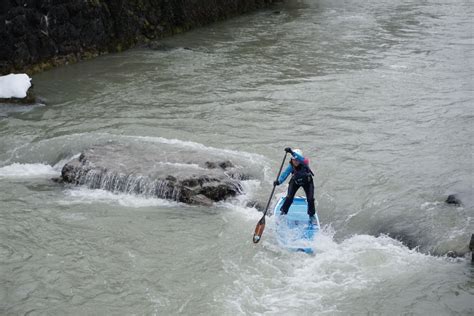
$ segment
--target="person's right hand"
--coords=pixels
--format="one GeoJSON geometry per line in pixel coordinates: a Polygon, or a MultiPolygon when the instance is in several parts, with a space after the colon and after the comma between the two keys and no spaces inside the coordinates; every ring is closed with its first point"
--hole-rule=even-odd
{"type": "Polygon", "coordinates": [[[278,186],[279,185],[279,181],[277,180],[273,182],[273,184],[274,186],[278,186]]]}
{"type": "Polygon", "coordinates": [[[291,153],[292,153],[292,149],[289,147],[288,147],[284,149],[286,151],[284,152],[291,153]]]}

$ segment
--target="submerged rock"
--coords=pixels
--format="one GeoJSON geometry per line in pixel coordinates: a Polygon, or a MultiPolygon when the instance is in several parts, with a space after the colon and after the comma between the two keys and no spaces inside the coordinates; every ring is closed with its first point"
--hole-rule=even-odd
{"type": "Polygon", "coordinates": [[[394,239],[397,240],[410,249],[414,249],[420,246],[420,241],[414,236],[408,232],[406,231],[382,231],[378,234],[374,234],[377,236],[384,235],[390,236],[389,237],[394,239]]]}
{"type": "Polygon", "coordinates": [[[455,251],[448,251],[446,255],[449,258],[457,258],[462,256],[455,251]]]}
{"type": "Polygon", "coordinates": [[[101,146],[95,146],[86,150],[78,157],[65,164],[61,173],[61,178],[63,182],[79,185],[85,185],[92,189],[102,189],[112,191],[139,194],[178,201],[190,204],[210,205],[214,202],[221,201],[241,193],[242,189],[239,180],[233,175],[240,174],[238,167],[228,160],[220,161],[209,161],[196,155],[173,153],[153,150],[153,148],[137,148],[133,145],[123,145],[115,143],[111,143],[101,146]],[[210,169],[209,165],[217,167],[210,169]]]}
{"type": "Polygon", "coordinates": [[[16,97],[10,98],[0,98],[0,103],[9,104],[14,104],[31,105],[36,103],[41,102],[35,95],[31,88],[29,89],[25,98],[14,98],[16,97]]]}
{"type": "Polygon", "coordinates": [[[260,203],[262,202],[256,201],[249,201],[246,203],[246,207],[254,208],[258,210],[258,211],[263,213],[265,211],[265,207],[260,203]]]}
{"type": "Polygon", "coordinates": [[[414,230],[408,226],[406,229],[387,226],[386,227],[378,229],[378,232],[373,234],[375,236],[385,235],[397,240],[410,249],[416,249],[421,252],[437,256],[445,256],[452,258],[464,257],[469,253],[469,248],[466,244],[466,236],[462,235],[457,238],[442,237],[446,236],[443,232],[439,232],[439,236],[428,236],[423,232],[414,230]]]}
{"type": "Polygon", "coordinates": [[[163,51],[170,51],[176,48],[160,42],[156,41],[151,41],[151,42],[147,44],[147,47],[152,50],[163,51]]]}
{"type": "Polygon", "coordinates": [[[471,252],[471,261],[474,262],[474,234],[471,235],[470,245],[469,243],[469,248],[471,252]]]}
{"type": "Polygon", "coordinates": [[[456,206],[458,206],[462,204],[461,200],[459,198],[456,194],[452,194],[448,196],[445,202],[448,204],[458,205],[456,206]]]}
{"type": "Polygon", "coordinates": [[[206,165],[207,168],[212,169],[220,168],[224,170],[225,170],[229,168],[233,168],[234,166],[231,161],[227,160],[226,161],[218,162],[206,161],[205,165],[206,165]]]}

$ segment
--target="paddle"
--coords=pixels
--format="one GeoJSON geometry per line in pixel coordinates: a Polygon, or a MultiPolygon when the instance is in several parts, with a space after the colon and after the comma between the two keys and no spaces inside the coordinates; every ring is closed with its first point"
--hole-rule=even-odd
{"type": "MultiPolygon", "coordinates": [[[[255,230],[253,238],[253,243],[258,243],[260,240],[264,230],[265,226],[265,217],[269,207],[272,198],[276,187],[275,183],[274,185],[264,212],[262,217],[257,224],[255,230]]],[[[284,164],[288,153],[286,151],[284,157],[277,176],[276,179],[277,181],[279,177],[284,164]]]]}

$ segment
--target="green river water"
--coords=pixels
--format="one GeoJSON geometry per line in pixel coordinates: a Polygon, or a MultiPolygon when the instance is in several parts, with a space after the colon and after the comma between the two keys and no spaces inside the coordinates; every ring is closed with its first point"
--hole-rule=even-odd
{"type": "MultiPolygon", "coordinates": [[[[144,47],[62,67],[33,76],[36,93],[47,101],[45,106],[17,107],[0,106],[0,315],[448,315],[472,315],[474,311],[474,271],[468,255],[453,259],[446,256],[449,251],[465,253],[474,228],[473,177],[474,58],[473,31],[474,7],[470,1],[454,0],[337,1],[307,0],[280,3],[274,8],[205,27],[164,40],[168,50],[154,50],[144,47]],[[256,180],[244,181],[244,196],[208,207],[192,206],[154,198],[64,185],[52,181],[67,161],[85,149],[110,141],[179,149],[190,148],[203,157],[218,155],[227,159],[242,159],[257,172],[256,180]],[[316,255],[292,253],[277,246],[273,216],[268,219],[263,241],[254,246],[251,236],[261,213],[245,204],[252,199],[265,204],[286,146],[303,149],[315,172],[317,208],[323,229],[315,241],[316,255]],[[443,203],[450,193],[457,193],[464,203],[459,207],[443,203]]],[[[279,186],[277,196],[284,195],[285,186],[279,186]]]]}

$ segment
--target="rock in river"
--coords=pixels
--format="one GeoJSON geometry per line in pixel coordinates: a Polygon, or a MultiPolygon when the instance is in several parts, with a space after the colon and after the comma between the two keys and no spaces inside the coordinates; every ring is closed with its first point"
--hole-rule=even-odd
{"type": "Polygon", "coordinates": [[[458,206],[462,205],[462,203],[457,194],[450,194],[445,201],[448,204],[450,204],[458,206]]]}
{"type": "Polygon", "coordinates": [[[111,191],[138,194],[173,200],[190,204],[210,205],[215,202],[224,200],[242,193],[240,179],[247,179],[251,177],[238,172],[241,168],[228,160],[210,160],[208,155],[199,155],[181,150],[170,151],[169,147],[164,150],[157,150],[152,147],[141,147],[131,144],[108,143],[108,144],[92,147],[82,152],[80,156],[66,163],[62,170],[61,178],[63,182],[87,186],[92,189],[102,189],[111,191]]]}

